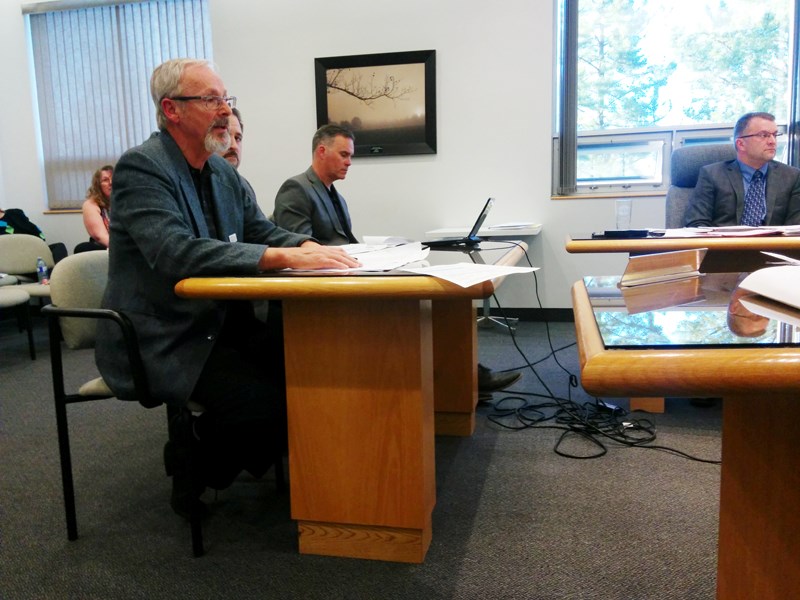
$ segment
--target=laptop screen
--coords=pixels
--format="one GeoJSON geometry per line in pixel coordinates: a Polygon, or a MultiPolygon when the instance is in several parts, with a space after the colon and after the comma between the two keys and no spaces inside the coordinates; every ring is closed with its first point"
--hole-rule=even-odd
{"type": "Polygon", "coordinates": [[[495,199],[490,197],[486,202],[478,218],[469,233],[467,237],[469,238],[473,238],[477,236],[478,232],[486,219],[494,203],[495,199]]]}

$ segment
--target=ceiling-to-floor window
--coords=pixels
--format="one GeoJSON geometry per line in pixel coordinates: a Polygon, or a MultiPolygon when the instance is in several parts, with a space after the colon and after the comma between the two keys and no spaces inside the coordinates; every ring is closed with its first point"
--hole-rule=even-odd
{"type": "Polygon", "coordinates": [[[680,145],[731,140],[732,127],[739,115],[752,111],[772,112],[782,125],[789,121],[794,0],[671,0],[556,0],[559,19],[559,112],[554,135],[554,195],[591,195],[662,192],[668,185],[670,150],[680,145]]]}

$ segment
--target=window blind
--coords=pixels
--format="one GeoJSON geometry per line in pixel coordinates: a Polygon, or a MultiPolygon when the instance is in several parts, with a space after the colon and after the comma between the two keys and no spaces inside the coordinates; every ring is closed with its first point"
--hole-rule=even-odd
{"type": "Polygon", "coordinates": [[[80,208],[94,171],[104,164],[113,164],[125,150],[144,141],[156,128],[155,111],[149,95],[149,79],[154,68],[165,60],[182,57],[213,59],[207,0],[159,0],[146,2],[28,14],[40,131],[41,149],[49,209],[54,210],[80,208]]]}

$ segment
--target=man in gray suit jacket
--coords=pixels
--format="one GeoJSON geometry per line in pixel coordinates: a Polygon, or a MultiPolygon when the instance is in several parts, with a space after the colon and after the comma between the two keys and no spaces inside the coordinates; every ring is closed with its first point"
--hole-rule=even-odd
{"type": "Polygon", "coordinates": [[[351,230],[351,220],[346,202],[336,190],[332,183],[345,179],[354,151],[354,134],[347,129],[329,124],[318,129],[312,140],[312,164],[306,171],[285,181],[278,191],[275,201],[274,220],[281,227],[294,232],[312,236],[324,245],[342,245],[358,242],[351,230]]]}
{"type": "MultiPolygon", "coordinates": [[[[305,172],[286,180],[277,193],[275,201],[274,220],[281,228],[311,236],[326,245],[342,245],[358,242],[351,230],[351,219],[346,203],[333,186],[333,182],[346,177],[354,152],[354,133],[337,125],[328,124],[318,128],[312,139],[312,165],[305,172]]],[[[478,381],[481,400],[490,400],[492,392],[507,388],[521,377],[520,372],[498,372],[478,363],[478,381]]],[[[278,308],[273,302],[269,309],[278,308]]]]}
{"type": "MultiPolygon", "coordinates": [[[[271,464],[265,459],[286,444],[285,391],[279,383],[283,365],[273,365],[263,353],[263,331],[253,316],[250,303],[178,298],[173,287],[183,278],[197,276],[255,275],[262,271],[286,268],[344,268],[358,265],[340,249],[322,246],[308,236],[291,233],[273,225],[248,195],[239,175],[223,158],[214,154],[230,145],[228,118],[235,102],[210,63],[191,59],[167,60],[154,70],[150,84],[160,130],[141,145],[126,151],[117,163],[113,196],[115,215],[110,231],[108,283],[102,305],[126,313],[136,328],[151,397],[180,408],[192,399],[207,409],[195,423],[195,439],[181,443],[198,443],[202,469],[189,471],[186,448],[165,447],[165,464],[173,474],[172,509],[185,516],[205,509],[198,497],[206,485],[225,488],[242,468],[260,476],[271,464]]],[[[119,331],[105,321],[99,326],[96,359],[103,378],[120,399],[136,399],[119,331]]]]}
{"type": "Polygon", "coordinates": [[[700,171],[697,184],[691,197],[684,221],[686,227],[727,226],[746,224],[759,225],[791,225],[800,224],[800,169],[774,161],[779,133],[773,114],[756,112],[743,115],[735,124],[734,135],[737,159],[706,165],[700,171]],[[745,217],[745,199],[752,180],[761,176],[766,183],[765,196],[765,206],[760,207],[758,216],[750,223],[745,217]]]}

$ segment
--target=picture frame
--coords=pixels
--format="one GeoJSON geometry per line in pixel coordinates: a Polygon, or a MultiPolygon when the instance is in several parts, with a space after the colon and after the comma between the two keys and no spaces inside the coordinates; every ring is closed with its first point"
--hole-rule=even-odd
{"type": "Polygon", "coordinates": [[[355,138],[355,156],[376,156],[436,154],[435,50],[416,51],[315,58],[315,74],[317,127],[330,123],[341,125],[353,131],[355,138]]]}

